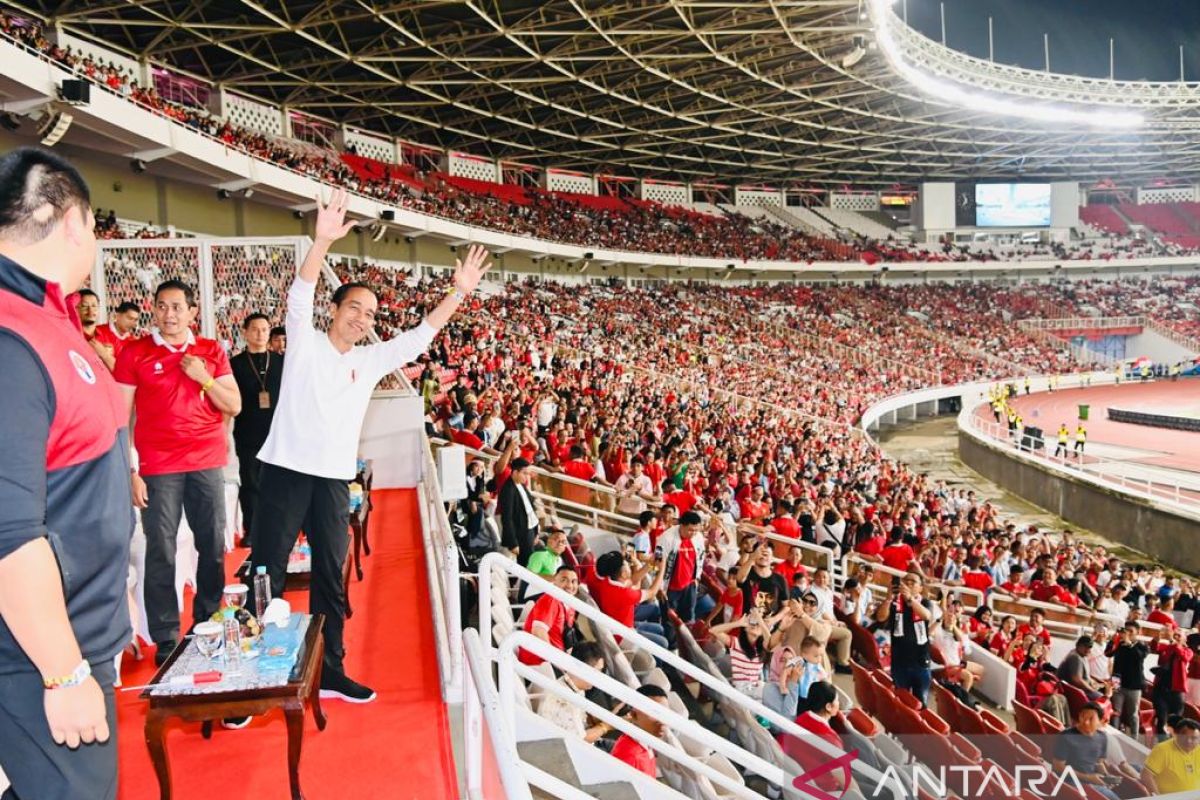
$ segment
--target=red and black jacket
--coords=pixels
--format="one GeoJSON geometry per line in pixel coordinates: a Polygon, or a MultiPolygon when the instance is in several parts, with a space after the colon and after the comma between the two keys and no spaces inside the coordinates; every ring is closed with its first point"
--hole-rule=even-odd
{"type": "MultiPolygon", "coordinates": [[[[35,276],[11,260],[0,255],[0,362],[3,366],[4,391],[0,393],[0,440],[5,455],[0,460],[0,560],[37,538],[47,538],[57,558],[70,621],[84,657],[95,664],[115,656],[130,639],[130,624],[125,597],[134,514],[131,502],[126,410],[118,387],[82,333],[78,316],[58,285],[35,276]]],[[[5,624],[0,619],[0,675],[36,670],[5,624]]]]}

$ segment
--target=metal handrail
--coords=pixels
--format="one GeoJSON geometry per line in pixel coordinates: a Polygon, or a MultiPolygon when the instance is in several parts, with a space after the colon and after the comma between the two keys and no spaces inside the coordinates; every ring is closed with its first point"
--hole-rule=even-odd
{"type": "Polygon", "coordinates": [[[472,628],[464,632],[462,645],[467,671],[471,680],[466,692],[467,705],[465,721],[467,788],[473,798],[482,786],[482,743],[483,725],[487,729],[495,755],[496,763],[507,800],[533,800],[528,783],[517,770],[520,760],[516,745],[502,717],[498,692],[492,679],[491,668],[481,646],[478,632],[472,628]],[[482,723],[474,717],[478,711],[482,716],[482,723]]]}
{"type": "MultiPolygon", "coordinates": [[[[479,617],[481,626],[487,626],[489,634],[480,637],[484,653],[490,658],[494,648],[491,641],[492,581],[498,576],[507,590],[506,575],[528,584],[533,588],[550,595],[592,622],[596,626],[631,642],[657,659],[668,664],[681,674],[696,681],[709,690],[747,709],[752,713],[768,721],[786,734],[803,739],[828,755],[836,758],[845,755],[833,746],[817,738],[788,718],[733,688],[729,683],[720,680],[683,659],[677,654],[647,639],[634,629],[627,627],[598,609],[568,594],[552,583],[522,567],[503,555],[493,552],[484,556],[479,565],[479,617]]],[[[878,771],[864,764],[856,763],[855,768],[876,783],[884,778],[878,771]]],[[[502,688],[502,702],[508,702],[504,697],[502,688]]]]}
{"type": "Polygon", "coordinates": [[[732,795],[749,800],[760,800],[763,796],[688,753],[682,748],[646,732],[628,720],[587,699],[584,694],[567,690],[556,679],[520,662],[517,655],[520,650],[527,650],[563,671],[574,675],[629,706],[667,724],[670,729],[713,749],[730,760],[761,776],[773,785],[782,785],[785,775],[782,767],[770,763],[708,730],[698,723],[651,699],[527,632],[514,630],[499,644],[499,690],[501,709],[510,725],[516,722],[516,680],[523,678],[571,705],[585,709],[587,713],[627,735],[649,748],[705,777],[732,795]]]}

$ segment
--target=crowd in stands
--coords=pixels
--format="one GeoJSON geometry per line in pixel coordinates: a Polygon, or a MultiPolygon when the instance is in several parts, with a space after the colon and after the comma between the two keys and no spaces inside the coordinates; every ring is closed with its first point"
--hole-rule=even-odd
{"type": "Polygon", "coordinates": [[[1200,337],[1200,278],[1194,277],[1156,276],[1148,279],[1131,279],[1112,281],[1089,280],[1058,284],[1046,291],[1053,294],[1052,301],[1060,308],[1059,316],[1146,316],[1185,336],[1200,337]]]}
{"type": "MultiPolygon", "coordinates": [[[[1132,622],[1148,657],[1188,664],[1200,641],[1186,632],[1198,603],[1199,587],[1156,568],[1122,562],[1100,546],[1019,526],[970,491],[946,486],[887,459],[844,426],[862,403],[926,375],[896,371],[891,388],[863,381],[891,370],[882,354],[947,370],[954,380],[1012,371],[977,352],[1004,353],[1012,363],[1061,364],[1060,356],[1019,335],[995,310],[1039,314],[1040,306],[1017,292],[984,294],[976,287],[901,287],[862,291],[856,303],[844,289],[713,289],[677,286],[648,290],[508,284],[502,292],[478,299],[436,339],[417,379],[435,432],[498,458],[491,470],[479,461],[472,469],[472,513],[463,515],[464,545],[478,552],[504,544],[548,577],[574,561],[579,584],[603,611],[659,643],[673,644],[672,622],[684,622],[724,664],[733,686],[796,719],[815,713],[806,698],[850,665],[850,629],[874,632],[874,658],[896,664],[894,626],[879,588],[896,569],[920,582],[931,617],[927,633],[938,684],[973,706],[984,668],[970,655],[988,649],[1018,673],[1018,699],[1071,725],[1076,688],[1110,720],[1137,736],[1144,732],[1132,676],[1118,685],[1111,679],[1128,661],[1119,632],[1132,622]],[[495,495],[530,467],[593,483],[594,491],[561,484],[561,497],[596,504],[604,486],[614,486],[613,508],[639,517],[639,532],[622,551],[585,555],[549,520],[550,539],[531,552],[519,543],[495,495]],[[812,330],[855,350],[873,335],[884,340],[878,350],[861,350],[858,363],[822,353],[812,363],[781,360],[783,353],[813,352],[788,335],[812,321],[845,314],[845,328],[812,330]],[[863,565],[836,591],[824,570],[805,564],[800,548],[761,539],[764,531],[857,557],[863,565]],[[1071,653],[1052,664],[1045,612],[1014,606],[1025,598],[1077,618],[1088,631],[1071,653]],[[871,320],[905,318],[902,309],[920,309],[929,319],[872,331],[871,320]],[[796,313],[791,323],[761,323],[765,308],[777,305],[796,313]],[[966,591],[991,597],[1003,611],[964,605],[966,591]],[[501,540],[489,541],[483,519],[494,507],[501,540]],[[950,316],[962,327],[941,325],[950,316]]],[[[382,285],[386,326],[408,327],[440,293],[436,285],[367,265],[340,268],[342,276],[382,285]]],[[[1157,733],[1187,734],[1175,716],[1200,697],[1200,664],[1145,688],[1157,733]]],[[[534,605],[524,624],[536,634],[549,612],[534,605]]]]}
{"type": "Polygon", "coordinates": [[[946,242],[938,246],[916,245],[893,238],[877,242],[842,229],[838,239],[809,235],[767,219],[747,217],[731,211],[718,215],[631,198],[571,194],[457,178],[439,172],[421,174],[410,167],[385,164],[366,157],[254,131],[214,116],[205,108],[165,99],[153,86],[142,86],[134,75],[112,62],[106,63],[48,40],[39,22],[0,13],[0,32],[146,107],[256,157],[404,208],[468,224],[558,242],[628,251],[721,258],[744,262],[753,260],[818,261],[1005,261],[1101,259],[1191,252],[1197,244],[1178,240],[1157,245],[1143,239],[1114,233],[1102,241],[1022,245],[976,246],[946,242]]]}

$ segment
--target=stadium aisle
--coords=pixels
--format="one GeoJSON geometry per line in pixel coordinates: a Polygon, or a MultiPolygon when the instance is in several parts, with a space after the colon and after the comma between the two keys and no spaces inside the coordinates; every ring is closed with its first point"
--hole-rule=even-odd
{"type": "MultiPolygon", "coordinates": [[[[365,582],[351,581],[350,594],[354,615],[346,625],[347,673],[377,690],[376,702],[361,706],[327,700],[323,704],[329,723],[324,732],[318,731],[310,713],[306,715],[300,783],[307,799],[365,797],[432,800],[458,797],[446,708],[441,701],[416,497],[414,490],[374,491],[370,533],[373,551],[364,561],[365,582]]],[[[286,731],[282,713],[255,719],[245,730],[232,731],[216,726],[211,741],[201,738],[199,724],[174,723],[166,736],[176,800],[208,798],[214,796],[280,800],[289,796],[286,763],[286,731]]],[[[120,800],[148,800],[160,796],[143,737],[145,705],[136,692],[118,693],[121,783],[120,800]]],[[[152,648],[140,663],[126,658],[122,678],[129,687],[146,682],[153,674],[152,648]]],[[[288,593],[287,598],[295,608],[308,608],[305,593],[288,593]]],[[[226,558],[229,575],[246,553],[240,549],[226,558]]]]}

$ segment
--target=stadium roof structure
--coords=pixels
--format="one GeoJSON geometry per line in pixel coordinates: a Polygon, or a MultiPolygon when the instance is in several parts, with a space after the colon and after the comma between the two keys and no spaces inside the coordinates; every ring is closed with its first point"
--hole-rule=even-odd
{"type": "Polygon", "coordinates": [[[528,165],[692,181],[710,180],[790,186],[881,185],[925,179],[1054,179],[1132,183],[1163,176],[1200,181],[1200,85],[1139,83],[1077,78],[997,65],[954,52],[906,27],[889,0],[362,0],[36,0],[11,6],[61,24],[68,32],[307,114],[419,143],[528,165]],[[1043,121],[1008,115],[968,101],[979,96],[1045,110],[1043,121]],[[1079,108],[1097,118],[1090,124],[1053,111],[1079,108]]]}

